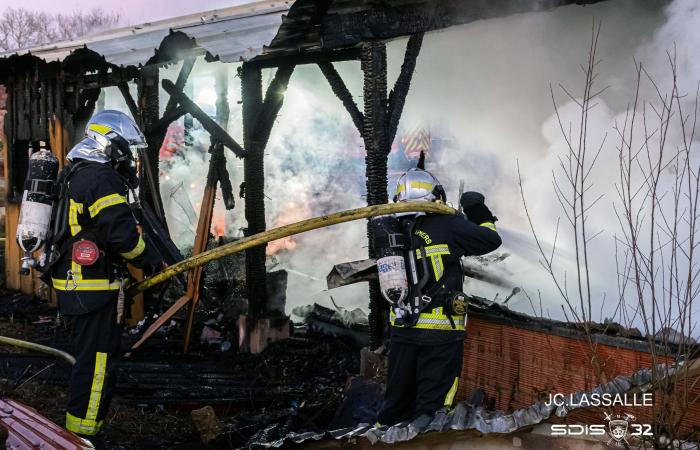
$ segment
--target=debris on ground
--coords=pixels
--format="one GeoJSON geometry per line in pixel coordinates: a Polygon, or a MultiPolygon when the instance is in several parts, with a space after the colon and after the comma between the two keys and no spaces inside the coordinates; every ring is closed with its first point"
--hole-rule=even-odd
{"type": "MultiPolygon", "coordinates": [[[[181,321],[175,320],[137,352],[122,359],[115,388],[115,395],[104,430],[104,439],[109,449],[200,449],[204,439],[208,448],[230,449],[249,446],[250,442],[281,438],[290,432],[299,430],[319,432],[326,429],[334,419],[349,377],[360,372],[360,348],[351,336],[366,326],[366,315],[357,311],[334,316],[332,310],[315,310],[314,320],[325,320],[348,333],[338,333],[330,337],[315,326],[296,324],[292,338],[272,343],[261,353],[256,355],[238,352],[230,321],[233,317],[212,298],[208,298],[200,309],[207,319],[200,322],[199,335],[207,338],[195,344],[189,354],[182,355],[181,321]],[[202,419],[211,426],[202,428],[202,419]]],[[[46,355],[22,352],[9,346],[0,349],[0,391],[8,397],[26,404],[57,424],[62,425],[65,419],[66,390],[70,375],[70,365],[46,355]]],[[[0,333],[29,340],[69,351],[68,330],[53,310],[38,300],[15,294],[0,297],[0,333]]],[[[138,334],[124,333],[123,349],[137,339],[138,334]]]]}
{"type": "Polygon", "coordinates": [[[193,410],[190,414],[195,427],[201,438],[203,443],[207,444],[216,439],[222,432],[222,428],[214,410],[211,406],[206,406],[199,409],[193,410]]]}

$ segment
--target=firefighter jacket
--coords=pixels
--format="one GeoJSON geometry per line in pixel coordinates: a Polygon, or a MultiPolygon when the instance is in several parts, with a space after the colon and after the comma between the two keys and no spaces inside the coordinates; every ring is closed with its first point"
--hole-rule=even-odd
{"type": "MultiPolygon", "coordinates": [[[[501,245],[501,239],[496,230],[495,224],[491,222],[476,224],[465,218],[460,212],[450,216],[429,214],[418,219],[412,237],[414,249],[423,248],[428,261],[429,279],[422,293],[429,293],[433,299],[428,308],[421,313],[414,326],[401,326],[396,320],[393,308],[390,312],[391,336],[393,341],[412,343],[423,345],[438,345],[450,342],[463,340],[465,328],[464,316],[447,316],[444,303],[444,294],[463,291],[463,275],[460,258],[464,256],[482,255],[495,250],[501,245]]],[[[420,278],[423,265],[420,260],[423,256],[421,250],[416,250],[418,261],[418,268],[420,278]]]]}
{"type": "Polygon", "coordinates": [[[67,215],[68,230],[62,242],[56,244],[62,248],[58,260],[51,270],[51,283],[57,294],[60,312],[67,315],[77,315],[94,311],[117,298],[118,293],[128,281],[127,262],[141,268],[155,266],[159,261],[158,253],[147,247],[145,242],[138,230],[136,221],[127,200],[127,186],[116,170],[106,164],[82,161],[67,181],[67,211],[62,213],[67,215]],[[81,265],[74,261],[72,255],[72,244],[82,239],[94,241],[99,249],[99,257],[92,265],[81,265]]]}

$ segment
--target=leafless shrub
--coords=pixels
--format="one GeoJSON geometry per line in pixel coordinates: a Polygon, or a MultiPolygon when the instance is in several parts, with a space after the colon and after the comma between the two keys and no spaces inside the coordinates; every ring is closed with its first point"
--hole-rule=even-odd
{"type": "MultiPolygon", "coordinates": [[[[623,306],[620,310],[622,320],[629,324],[641,324],[649,344],[654,367],[670,360],[683,361],[695,356],[695,342],[690,336],[696,334],[693,305],[700,288],[697,256],[700,189],[700,162],[693,146],[697,122],[699,91],[697,86],[691,97],[680,91],[675,49],[667,54],[669,76],[664,85],[657,83],[640,62],[636,64],[636,84],[632,107],[628,109],[623,121],[614,125],[618,138],[619,179],[616,188],[618,199],[614,208],[622,232],[616,236],[619,296],[623,306]],[[651,99],[642,98],[642,90],[652,92],[651,99]]],[[[657,389],[654,411],[656,434],[676,439],[681,421],[685,418],[690,404],[699,400],[691,397],[691,391],[698,379],[688,372],[687,364],[670,378],[656,368],[654,376],[657,389]]]]}
{"type": "Polygon", "coordinates": [[[107,12],[97,8],[89,11],[76,11],[72,13],[50,15],[44,12],[32,11],[25,8],[7,8],[0,16],[0,48],[4,50],[20,49],[40,45],[44,45],[58,41],[76,39],[89,33],[114,26],[119,22],[120,14],[116,12],[107,12]]]}
{"type": "Polygon", "coordinates": [[[579,122],[575,128],[570,122],[565,124],[556,101],[554,88],[550,85],[550,91],[559,128],[566,144],[564,154],[559,156],[559,170],[552,173],[552,186],[565,220],[572,232],[576,272],[572,287],[566,273],[557,270],[557,249],[561,223],[557,220],[553,244],[550,251],[545,250],[545,246],[537,232],[528,208],[519,169],[519,182],[522,199],[526,214],[541,257],[540,262],[551,278],[564,303],[564,313],[568,320],[581,327],[587,337],[591,352],[591,360],[598,375],[602,374],[602,368],[596,356],[596,343],[592,338],[592,305],[598,301],[592,297],[590,264],[589,259],[589,244],[600,232],[591,232],[587,220],[590,210],[601,198],[600,196],[590,199],[588,194],[592,187],[592,171],[604,146],[605,137],[591,149],[588,126],[589,113],[595,106],[595,100],[606,88],[597,90],[595,86],[596,68],[599,63],[596,57],[597,44],[600,31],[600,24],[593,24],[587,62],[581,68],[584,74],[584,82],[582,91],[577,97],[565,87],[559,84],[560,90],[577,105],[579,113],[579,122]]]}
{"type": "MultiPolygon", "coordinates": [[[[617,218],[619,230],[615,235],[614,255],[618,274],[618,289],[614,317],[625,325],[642,327],[652,359],[654,402],[652,414],[655,448],[666,448],[667,443],[682,437],[679,427],[687,414],[689,405],[699,400],[691,394],[699,378],[687,370],[691,363],[669,377],[663,363],[686,361],[697,356],[695,341],[689,337],[696,333],[693,306],[700,287],[697,250],[700,209],[700,158],[693,149],[697,120],[699,89],[690,97],[679,90],[675,49],[667,54],[670,75],[664,85],[657,83],[641,64],[635,62],[636,78],[632,100],[621,123],[614,123],[619,178],[615,184],[616,200],[610,215],[617,218]],[[645,99],[642,92],[651,92],[651,99],[645,99]]],[[[593,24],[587,63],[581,66],[585,78],[582,91],[576,95],[560,84],[559,89],[579,108],[575,123],[565,123],[555,99],[555,89],[550,89],[555,113],[566,150],[559,157],[559,167],[552,174],[552,188],[559,202],[565,224],[571,229],[576,271],[572,281],[557,267],[557,244],[561,229],[557,221],[552,251],[546,251],[528,208],[521,178],[520,186],[523,205],[540,253],[541,263],[552,279],[564,303],[565,316],[584,331],[590,351],[591,368],[601,383],[606,381],[604,362],[599,360],[592,325],[593,305],[607,300],[592,297],[589,245],[599,232],[590,229],[586,219],[602,197],[593,193],[593,169],[603,151],[607,134],[597,143],[590,143],[589,116],[596,105],[595,100],[605,89],[595,89],[597,60],[595,55],[601,25],[593,24]]]]}

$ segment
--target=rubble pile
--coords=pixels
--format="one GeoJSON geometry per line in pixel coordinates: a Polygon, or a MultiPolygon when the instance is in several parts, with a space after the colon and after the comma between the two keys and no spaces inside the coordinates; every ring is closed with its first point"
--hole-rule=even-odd
{"type": "MultiPolygon", "coordinates": [[[[234,345],[223,351],[221,345],[200,344],[188,355],[182,355],[180,326],[174,325],[153,337],[149,344],[122,361],[115,390],[115,404],[106,429],[106,441],[115,448],[187,448],[201,448],[200,437],[189,414],[191,410],[209,406],[216,412],[216,427],[206,427],[206,440],[211,448],[233,448],[249,446],[249,442],[278,440],[291,432],[320,432],[328,428],[342,399],[342,394],[348,377],[359,372],[360,348],[350,334],[336,333],[306,324],[296,324],[293,337],[271,344],[260,354],[239,353],[234,345]],[[131,435],[137,426],[140,430],[135,437],[131,435]]],[[[16,353],[12,348],[2,348],[0,355],[0,388],[8,395],[37,408],[39,412],[61,424],[63,419],[65,396],[61,395],[68,385],[71,366],[47,356],[27,353],[16,353]],[[22,384],[22,391],[34,393],[26,396],[13,390],[22,384]]],[[[67,350],[67,329],[56,317],[56,312],[41,302],[20,294],[0,298],[0,326],[4,333],[67,350]]],[[[229,317],[215,298],[207,297],[203,304],[204,316],[216,322],[206,325],[226,328],[229,317]]],[[[328,310],[317,309],[313,317],[334,321],[339,330],[346,325],[328,310]]],[[[124,349],[136,337],[125,335],[124,349]]],[[[361,322],[352,325],[361,330],[362,314],[355,312],[361,322]]],[[[220,281],[213,275],[206,282],[214,284],[220,281]]]]}

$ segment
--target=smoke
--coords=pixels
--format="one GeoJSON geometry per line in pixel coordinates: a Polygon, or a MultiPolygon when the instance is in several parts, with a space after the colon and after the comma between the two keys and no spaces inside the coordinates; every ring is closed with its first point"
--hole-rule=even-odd
{"type": "MultiPolygon", "coordinates": [[[[613,124],[622,124],[634,92],[635,60],[642,61],[659,85],[668,87],[670,75],[667,52],[677,48],[679,79],[692,98],[700,76],[699,66],[692,53],[698,42],[696,2],[679,0],[667,5],[648,2],[607,2],[587,7],[567,7],[544,13],[527,14],[475,23],[427,36],[402,123],[428,121],[454,137],[450,151],[428,166],[438,174],[450,195],[456,192],[460,178],[466,181],[467,190],[484,191],[489,205],[500,218],[498,225],[504,240],[503,250],[511,254],[502,264],[489,266],[529,292],[537,307],[541,295],[543,314],[563,319],[562,297],[540,263],[541,258],[530,232],[518,188],[517,163],[520,167],[527,204],[547,254],[552,250],[557,221],[561,221],[554,268],[563,285],[565,280],[574,295],[576,271],[572,238],[552,185],[553,174],[562,177],[559,158],[565,154],[565,143],[553,111],[549,84],[553,86],[564,125],[572,124],[574,136],[580,113],[575,104],[557,87],[560,83],[576,96],[584,85],[580,64],[585,64],[594,20],[602,20],[597,87],[610,87],[597,101],[589,119],[589,143],[595,149],[608,135],[593,175],[594,185],[587,194],[591,200],[602,195],[601,201],[588,214],[589,237],[594,235],[589,252],[594,303],[593,318],[597,320],[614,316],[618,292],[615,247],[615,235],[620,233],[614,206],[616,202],[617,160],[613,124]]],[[[507,290],[472,281],[466,289],[491,298],[508,295],[507,290]]],[[[513,308],[532,312],[527,296],[519,295],[508,303],[513,308]]],[[[656,94],[647,82],[641,96],[653,99],[656,94]]],[[[671,134],[668,147],[680,145],[679,133],[671,134]]],[[[401,47],[394,49],[394,61],[400,57],[401,47]]]]}
{"type": "MultiPolygon", "coordinates": [[[[699,72],[691,55],[697,41],[694,3],[680,0],[670,4],[625,1],[607,2],[586,7],[572,6],[551,11],[477,22],[426,35],[398,133],[421,127],[429,129],[435,143],[439,140],[442,148],[427,163],[446,187],[449,202],[456,203],[459,180],[465,180],[467,190],[481,191],[500,220],[498,224],[505,243],[501,251],[511,254],[503,262],[489,264],[489,270],[498,272],[529,293],[538,314],[564,319],[562,297],[540,264],[540,256],[529,229],[518,188],[517,166],[519,162],[527,201],[546,253],[552,250],[557,220],[565,220],[552,188],[552,174],[558,170],[563,141],[553,112],[550,84],[556,88],[559,83],[576,92],[583,81],[580,64],[585,63],[594,20],[602,20],[597,86],[610,86],[597,103],[589,121],[590,141],[597,145],[624,114],[633,93],[634,59],[643,60],[649,71],[661,79],[668,74],[666,51],[677,45],[682,78],[689,87],[697,82],[699,72]]],[[[360,141],[347,139],[354,133],[350,119],[317,70],[305,68],[296,72],[269,147],[267,192],[278,192],[284,197],[311,199],[315,213],[325,204],[332,211],[363,204],[362,167],[340,168],[339,160],[352,161],[360,141]]],[[[590,198],[603,197],[589,216],[591,260],[594,320],[615,316],[617,285],[614,237],[619,226],[613,209],[617,161],[612,138],[602,152],[590,198]]],[[[278,255],[282,265],[322,279],[334,263],[365,257],[364,223],[357,223],[301,237],[293,250],[278,255]]],[[[573,283],[576,271],[572,239],[561,222],[555,262],[557,275],[573,283]]],[[[322,300],[337,293],[322,293],[322,284],[291,275],[290,302],[322,300]]],[[[361,75],[356,63],[336,64],[357,101],[361,101],[361,75]]],[[[491,298],[505,298],[511,290],[469,280],[464,289],[491,298]]],[[[389,43],[390,80],[398,75],[406,40],[389,43]]],[[[349,306],[367,306],[365,286],[344,294],[342,288],[336,291],[349,306]]],[[[563,94],[556,99],[565,123],[577,120],[575,105],[563,94]]],[[[510,307],[532,313],[532,305],[522,293],[508,302],[510,307]]],[[[280,209],[273,198],[267,210],[272,216],[280,209]]],[[[404,169],[395,165],[390,172],[404,169]]]]}
{"type": "MultiPolygon", "coordinates": [[[[557,221],[561,221],[555,261],[556,270],[572,286],[576,270],[572,242],[552,187],[552,175],[557,172],[565,146],[553,110],[549,85],[553,85],[563,122],[577,124],[576,105],[557,87],[561,83],[577,96],[584,78],[579,65],[586,62],[593,21],[602,20],[597,86],[608,88],[598,100],[589,120],[589,140],[594,147],[607,138],[598,162],[589,198],[603,197],[589,213],[591,263],[595,321],[615,315],[618,279],[615,264],[615,235],[621,231],[613,208],[616,201],[617,159],[613,126],[624,118],[634,91],[635,59],[642,62],[660,84],[669,80],[667,50],[677,49],[680,82],[690,94],[700,79],[700,63],[693,55],[700,46],[699,11],[694,0],[667,2],[623,0],[487,20],[428,34],[424,42],[399,129],[400,136],[418,128],[427,129],[440,150],[432,152],[426,166],[444,183],[449,202],[456,204],[460,179],[468,190],[482,191],[497,217],[507,259],[487,266],[529,293],[532,303],[521,293],[509,300],[509,308],[564,319],[561,296],[542,266],[520,196],[517,168],[519,163],[528,207],[546,253],[552,252],[557,221]]],[[[266,211],[268,228],[320,214],[366,205],[363,142],[339,100],[334,96],[317,67],[297,67],[266,151],[266,211]]],[[[367,287],[363,284],[325,292],[325,277],[335,263],[366,258],[365,222],[358,221],[296,236],[290,241],[271,244],[270,266],[290,269],[287,309],[315,301],[331,307],[330,297],[346,308],[367,307],[367,287]]],[[[196,214],[209,157],[201,151],[176,163],[169,177],[186,186],[196,184],[187,194],[196,214]]],[[[234,77],[236,66],[215,64],[229,73],[230,134],[241,141],[239,80],[234,77]]],[[[356,61],[335,64],[362,110],[362,74],[356,61]]],[[[511,289],[469,280],[464,289],[489,298],[505,299],[511,289]]],[[[389,83],[397,77],[402,62],[405,39],[388,43],[389,83]]],[[[227,236],[237,236],[245,225],[242,202],[233,211],[225,212],[227,236]]],[[[390,156],[390,193],[397,175],[411,165],[399,151],[390,156]]],[[[242,179],[241,163],[226,153],[234,188],[242,179]]],[[[192,215],[179,212],[181,205],[169,205],[169,218],[187,223],[192,215]]],[[[204,148],[208,147],[208,137],[203,133],[194,138],[204,148]]],[[[192,239],[183,225],[179,241],[192,239]]],[[[274,72],[264,71],[264,82],[269,83],[274,72]]],[[[212,75],[196,70],[192,77],[212,75]]],[[[642,96],[654,95],[647,85],[642,96]]],[[[166,203],[166,185],[161,177],[166,203]]]]}

